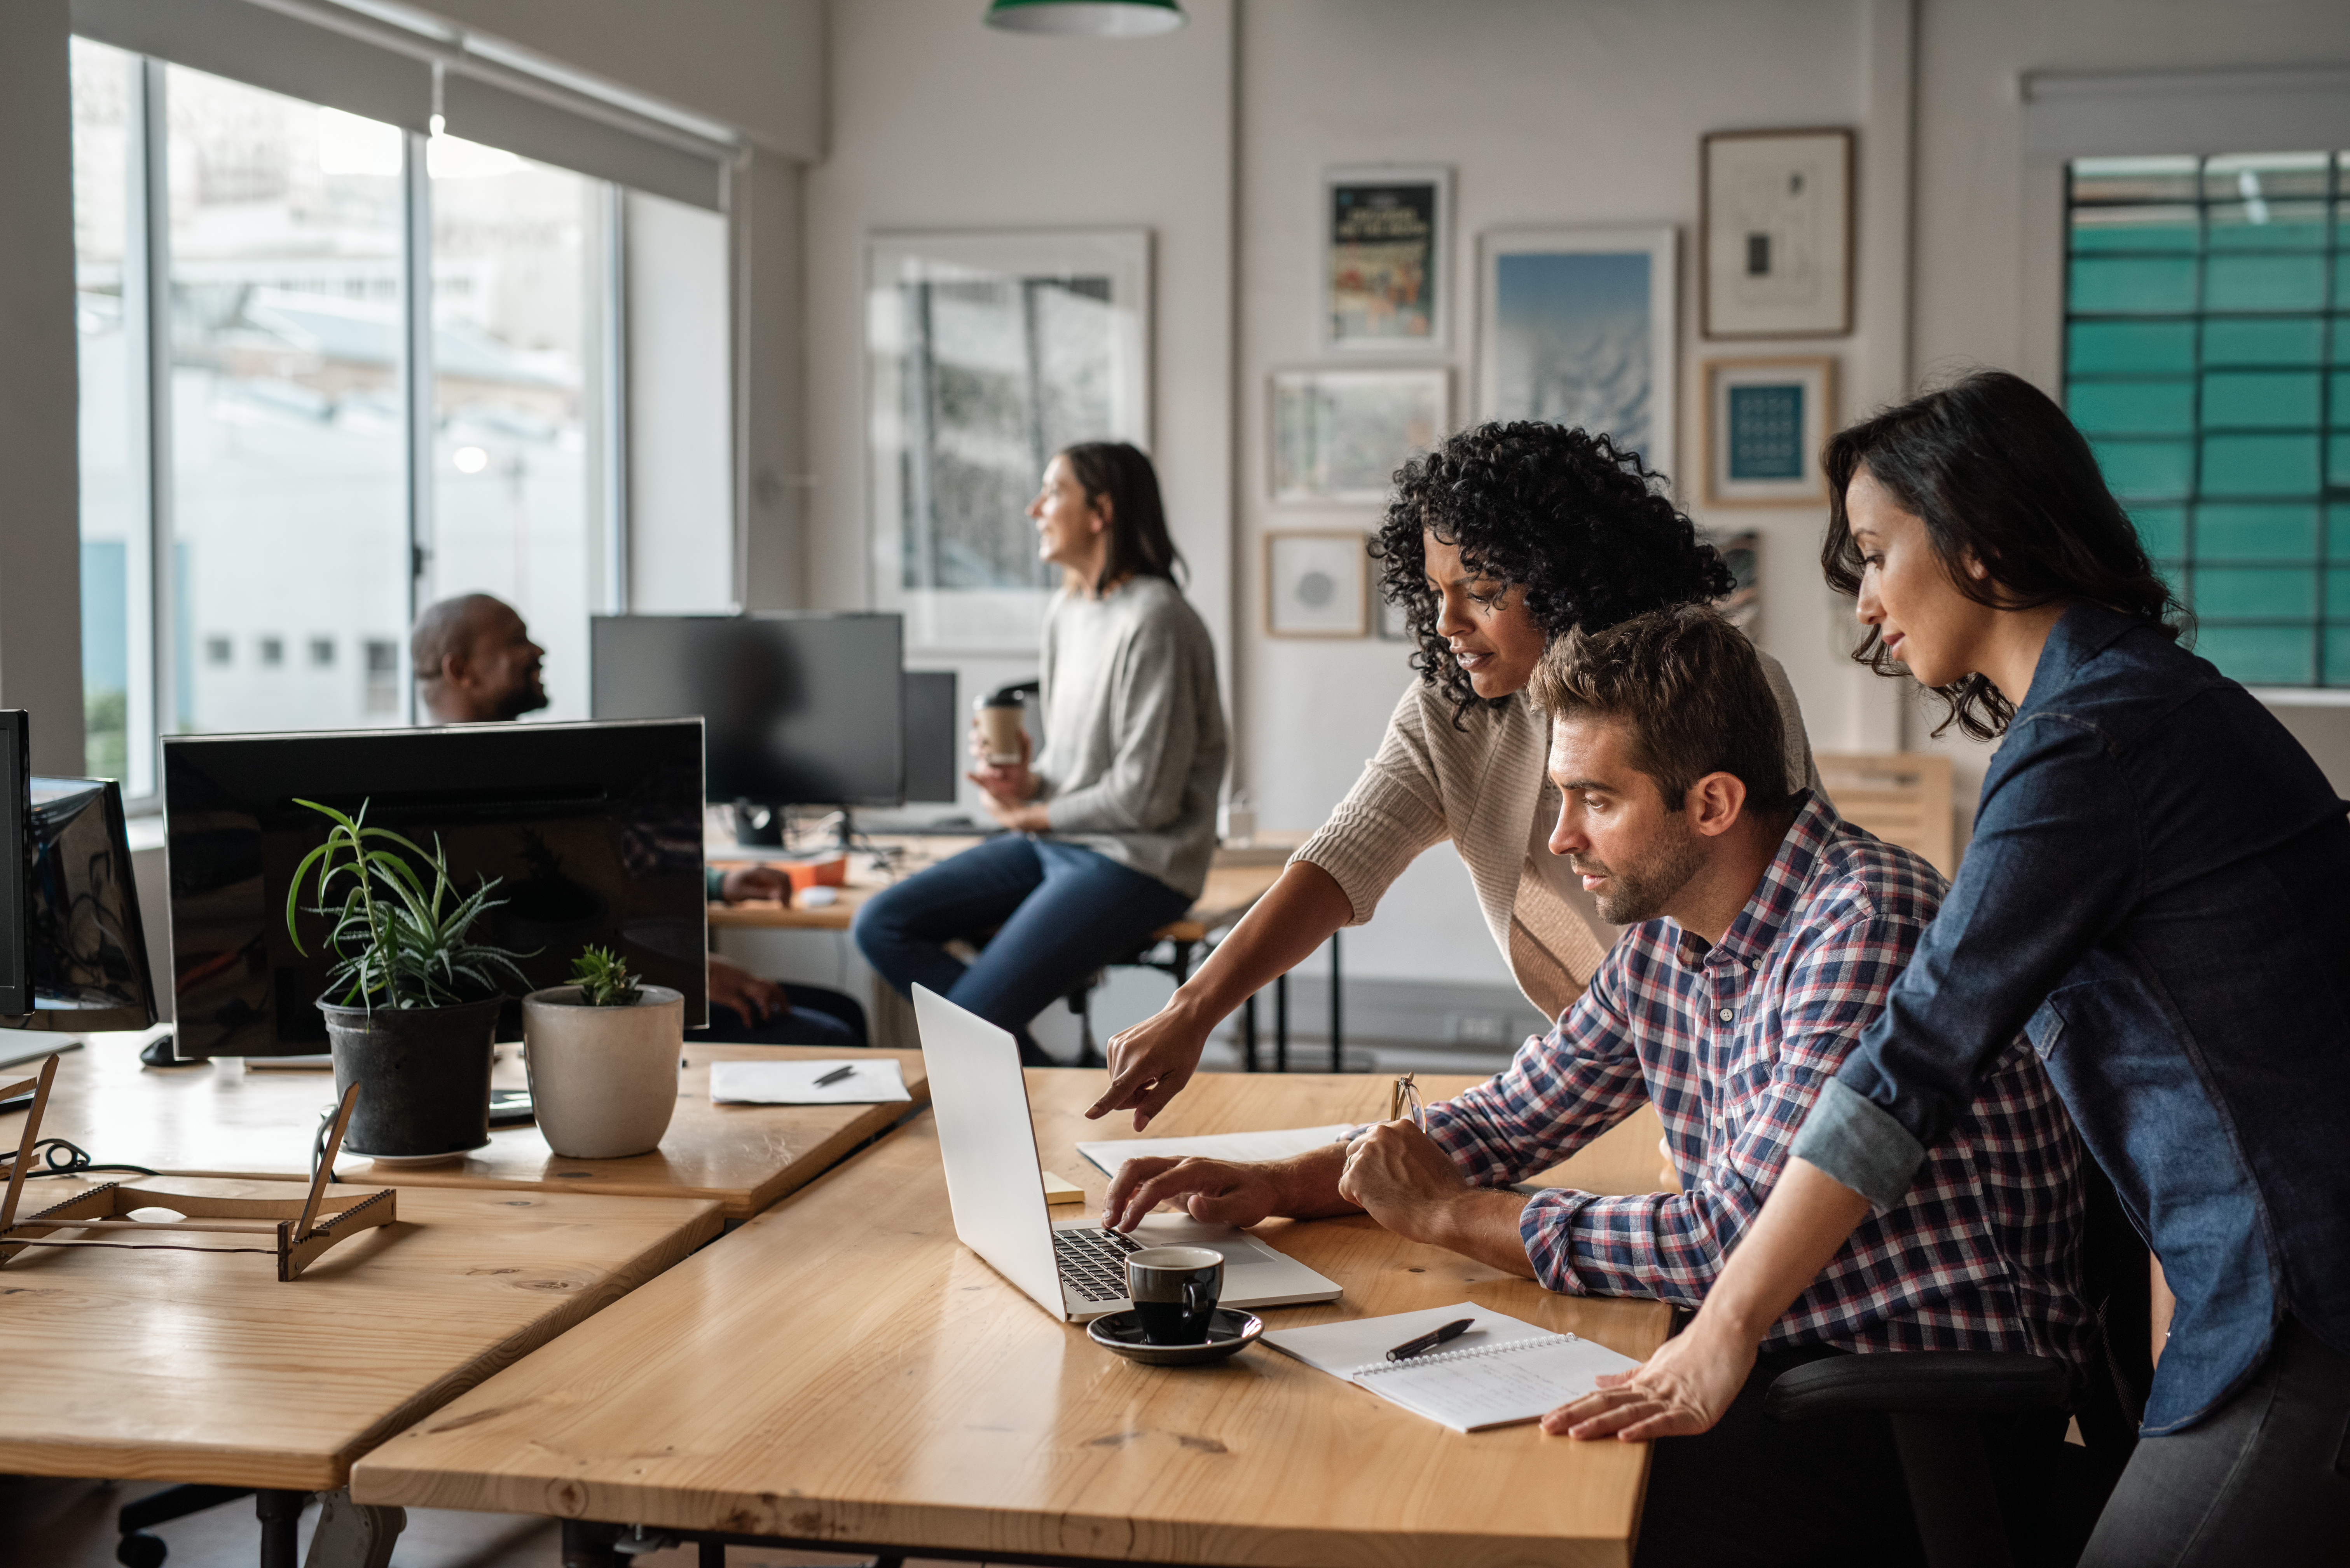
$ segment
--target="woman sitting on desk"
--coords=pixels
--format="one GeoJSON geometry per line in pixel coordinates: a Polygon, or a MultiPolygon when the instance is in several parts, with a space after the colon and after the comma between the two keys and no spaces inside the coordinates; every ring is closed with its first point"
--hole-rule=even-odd
{"type": "MultiPolygon", "coordinates": [[[[1465,431],[1405,467],[1372,553],[1383,562],[1382,590],[1407,612],[1418,675],[1394,711],[1379,751],[1326,824],[1298,850],[1279,880],[1159,1013],[1110,1041],[1111,1083],[1088,1116],[1130,1108],[1138,1131],[1189,1082],[1210,1031],[1248,997],[1305,958],[1342,926],[1367,922],[1383,893],[1422,850],[1449,838],[1466,863],[1487,922],[1524,995],[1554,1020],[1578,996],[1614,936],[1565,861],[1544,847],[1560,801],[1544,774],[1548,726],[1521,694],[1551,638],[1575,628],[1598,630],[1651,610],[1720,598],[1732,588],[1731,573],[1635,453],[1620,452],[1606,434],[1524,421],[1465,431]]],[[[1800,711],[1783,668],[1762,653],[1764,678],[1779,706],[1791,787],[1818,787],[1800,711]]]]}
{"type": "Polygon", "coordinates": [[[859,909],[853,934],[869,963],[902,994],[917,981],[1014,1033],[1026,1063],[1048,1063],[1025,1031],[1031,1019],[1099,968],[1142,948],[1156,929],[1181,917],[1202,889],[1215,839],[1215,811],[1228,746],[1208,630],[1172,580],[1180,559],[1168,535],[1158,483],[1149,458],[1129,444],[1087,442],[1055,455],[1028,511],[1039,529],[1041,559],[1063,568],[1064,584],[1048,607],[1040,643],[1044,751],[1031,767],[1024,736],[1018,763],[988,764],[974,732],[975,782],[997,822],[1012,831],[880,892],[859,909]],[[946,949],[958,939],[984,948],[968,966],[946,949]]]}

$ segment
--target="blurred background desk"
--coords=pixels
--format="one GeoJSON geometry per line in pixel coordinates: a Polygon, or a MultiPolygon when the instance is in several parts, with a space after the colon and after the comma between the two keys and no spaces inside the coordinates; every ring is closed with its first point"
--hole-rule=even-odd
{"type": "MultiPolygon", "coordinates": [[[[847,932],[865,900],[882,889],[984,840],[976,836],[879,836],[868,842],[895,859],[891,871],[876,869],[873,854],[862,849],[849,855],[845,886],[823,889],[814,902],[803,892],[789,902],[762,900],[711,905],[707,916],[712,931],[784,930],[847,932]]],[[[1229,931],[1277,881],[1291,854],[1307,834],[1261,833],[1246,846],[1218,848],[1201,892],[1182,919],[1155,932],[1151,946],[1124,961],[1166,973],[1180,985],[1205,948],[1229,931]]],[[[913,1045],[910,1009],[877,979],[867,1004],[877,1044],[913,1045]]],[[[1330,1064],[1335,1071],[1343,1059],[1343,1013],[1340,997],[1339,937],[1330,939],[1330,1064]]],[[[1288,1070],[1288,986],[1286,974],[1274,983],[1274,1069],[1288,1070]]],[[[1259,1070],[1259,1019],[1254,996],[1243,1008],[1240,1026],[1243,1070],[1259,1070]]],[[[704,851],[712,867],[773,863],[772,859],[729,855],[727,846],[713,841],[704,851]]],[[[1092,1043],[1091,983],[1071,992],[1071,1006],[1083,1019],[1083,1038],[1092,1043]]]]}

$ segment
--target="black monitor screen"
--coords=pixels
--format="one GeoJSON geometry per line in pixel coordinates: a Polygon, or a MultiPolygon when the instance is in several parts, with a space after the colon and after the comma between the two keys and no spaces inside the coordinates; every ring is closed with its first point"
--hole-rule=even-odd
{"type": "Polygon", "coordinates": [[[957,699],[957,677],[954,671],[909,671],[905,673],[904,753],[905,759],[905,799],[910,803],[954,803],[964,765],[963,722],[957,699]]]}
{"type": "Polygon", "coordinates": [[[0,711],[0,1016],[18,1016],[33,1011],[27,948],[29,906],[27,897],[30,865],[28,739],[27,713],[22,710],[0,711]]]}
{"type": "MultiPolygon", "coordinates": [[[[326,1027],[316,1004],[328,986],[325,919],[303,913],[303,955],[286,929],[289,880],[303,856],[325,840],[330,823],[296,801],[318,801],[400,832],[428,850],[439,843],[463,891],[491,877],[500,903],[475,929],[477,939],[515,951],[533,989],[563,983],[584,946],[611,947],[648,981],[684,992],[689,1027],[704,1023],[706,992],[701,724],[692,721],[648,723],[484,724],[425,730],[168,738],[164,743],[165,806],[179,1056],[301,1054],[325,1049],[326,1027]]],[[[500,1038],[519,1036],[519,1002],[510,1001],[500,1038]]]]}
{"type": "Polygon", "coordinates": [[[156,1021],[155,997],[119,788],[112,781],[36,776],[30,780],[30,844],[27,950],[35,1008],[29,1027],[72,1033],[143,1029],[156,1021]]]}
{"type": "Polygon", "coordinates": [[[712,801],[744,800],[769,805],[895,805],[902,799],[902,621],[896,614],[808,614],[738,617],[599,616],[592,624],[592,707],[598,720],[701,716],[707,725],[707,789],[712,801]]]}

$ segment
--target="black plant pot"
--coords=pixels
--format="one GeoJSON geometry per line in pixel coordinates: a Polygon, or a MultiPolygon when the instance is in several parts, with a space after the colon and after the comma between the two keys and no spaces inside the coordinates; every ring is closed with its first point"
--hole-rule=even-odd
{"type": "Polygon", "coordinates": [[[328,1023],[338,1096],[355,1081],[361,1085],[342,1147],[353,1153],[390,1158],[423,1159],[457,1157],[488,1143],[488,1109],[494,1031],[503,999],[495,997],[476,1002],[426,1009],[357,1008],[319,1002],[328,1023]]]}

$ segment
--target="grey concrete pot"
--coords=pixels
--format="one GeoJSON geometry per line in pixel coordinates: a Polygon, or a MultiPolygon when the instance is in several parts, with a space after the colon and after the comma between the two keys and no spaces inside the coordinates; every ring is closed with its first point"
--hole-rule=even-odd
{"type": "Polygon", "coordinates": [[[656,1148],[666,1130],[676,1105],[683,1023],[682,995],[673,989],[646,985],[633,1004],[604,1007],[586,1005],[577,984],[534,991],[523,1000],[525,1054],[537,1125],[554,1152],[570,1158],[609,1158],[641,1154],[656,1148]]]}
{"type": "Polygon", "coordinates": [[[359,1008],[319,1002],[326,1016],[338,1096],[353,1081],[361,1085],[343,1146],[348,1152],[399,1160],[456,1158],[488,1143],[488,1103],[495,1026],[503,998],[426,1009],[359,1008]]]}

